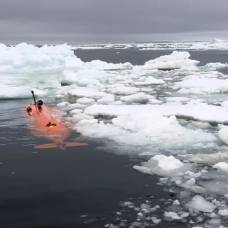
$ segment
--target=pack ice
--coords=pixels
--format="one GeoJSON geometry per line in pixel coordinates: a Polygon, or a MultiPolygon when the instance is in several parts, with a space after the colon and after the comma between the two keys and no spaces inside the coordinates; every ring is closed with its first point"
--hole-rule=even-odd
{"type": "Polygon", "coordinates": [[[72,123],[73,127],[83,135],[101,141],[107,146],[117,149],[119,153],[127,153],[139,157],[143,162],[134,165],[135,169],[143,173],[160,176],[162,183],[175,190],[180,204],[169,210],[164,215],[164,220],[168,217],[183,220],[189,219],[194,226],[217,227],[224,224],[227,207],[228,181],[227,177],[228,167],[227,147],[228,143],[228,108],[226,94],[228,90],[227,75],[219,71],[220,66],[226,67],[226,63],[211,63],[204,66],[199,66],[199,62],[191,58],[188,52],[178,51],[150,60],[143,65],[133,65],[129,63],[114,64],[96,60],[89,62],[84,62],[75,56],[71,46],[66,45],[37,47],[26,44],[20,44],[14,47],[0,46],[0,73],[2,80],[0,88],[0,98],[22,98],[30,96],[29,91],[33,88],[40,96],[50,93],[57,97],[58,105],[72,123]]]}

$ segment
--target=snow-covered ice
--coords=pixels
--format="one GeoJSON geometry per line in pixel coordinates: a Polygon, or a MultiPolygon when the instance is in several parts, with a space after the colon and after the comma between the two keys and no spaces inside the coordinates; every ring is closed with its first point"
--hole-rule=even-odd
{"type": "Polygon", "coordinates": [[[218,77],[222,76],[216,72],[209,72],[211,73],[203,74],[197,74],[188,76],[183,79],[183,81],[176,83],[176,87],[180,89],[179,92],[184,94],[191,93],[195,94],[214,93],[226,93],[228,90],[228,79],[223,79],[218,77]]]}
{"type": "Polygon", "coordinates": [[[160,57],[149,61],[144,64],[144,69],[149,70],[153,69],[168,70],[182,69],[191,70],[195,70],[197,69],[196,65],[200,62],[193,60],[189,59],[190,55],[188,52],[180,52],[174,51],[172,54],[163,56],[160,57]]]}
{"type": "Polygon", "coordinates": [[[179,160],[172,156],[159,155],[155,155],[148,161],[141,164],[143,165],[139,166],[134,165],[134,169],[138,170],[144,173],[151,174],[155,173],[159,175],[166,176],[171,176],[179,174],[181,172],[182,172],[186,171],[186,167],[184,167],[184,164],[179,160]]]}
{"type": "Polygon", "coordinates": [[[180,168],[183,166],[183,163],[179,160],[173,157],[173,156],[157,155],[152,158],[152,159],[158,162],[158,166],[162,169],[168,171],[180,168]]]}

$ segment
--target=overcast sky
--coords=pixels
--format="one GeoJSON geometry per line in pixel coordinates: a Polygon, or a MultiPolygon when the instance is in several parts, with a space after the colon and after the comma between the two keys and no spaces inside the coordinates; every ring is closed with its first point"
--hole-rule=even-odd
{"type": "Polygon", "coordinates": [[[170,37],[179,37],[179,33],[183,33],[186,36],[216,32],[225,33],[228,31],[228,0],[0,0],[0,41],[26,41],[30,40],[39,41],[67,41],[83,42],[110,41],[140,41],[140,39],[158,39],[164,37],[167,39],[170,37]]]}

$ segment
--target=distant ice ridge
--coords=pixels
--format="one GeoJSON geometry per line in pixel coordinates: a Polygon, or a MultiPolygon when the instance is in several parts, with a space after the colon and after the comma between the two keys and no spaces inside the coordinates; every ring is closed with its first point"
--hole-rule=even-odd
{"type": "Polygon", "coordinates": [[[195,41],[175,42],[176,41],[171,42],[167,41],[159,42],[137,43],[133,43],[127,44],[124,43],[116,44],[108,43],[110,44],[96,44],[82,45],[74,46],[74,49],[82,49],[86,50],[101,49],[122,49],[135,48],[143,51],[144,50],[228,50],[228,40],[216,39],[209,41],[195,41]]]}
{"type": "Polygon", "coordinates": [[[211,41],[202,41],[182,42],[168,42],[156,43],[138,44],[137,47],[141,50],[185,50],[227,50],[228,48],[228,42],[227,40],[215,39],[211,41]]]}

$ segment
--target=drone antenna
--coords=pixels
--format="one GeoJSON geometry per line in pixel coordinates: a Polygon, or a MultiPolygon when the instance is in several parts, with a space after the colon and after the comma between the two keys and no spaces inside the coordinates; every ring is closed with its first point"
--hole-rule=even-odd
{"type": "Polygon", "coordinates": [[[37,105],[36,99],[35,96],[33,89],[31,92],[32,94],[35,106],[37,105]]]}

